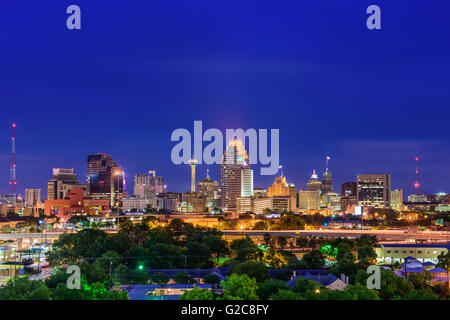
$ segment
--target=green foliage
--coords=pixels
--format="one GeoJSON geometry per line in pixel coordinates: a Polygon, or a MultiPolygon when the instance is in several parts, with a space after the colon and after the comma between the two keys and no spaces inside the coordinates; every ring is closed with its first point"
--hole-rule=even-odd
{"type": "Polygon", "coordinates": [[[304,265],[304,269],[320,269],[324,268],[325,264],[325,258],[323,254],[318,250],[312,250],[312,251],[304,255],[301,261],[304,265]]]}
{"type": "Polygon", "coordinates": [[[220,278],[215,274],[207,274],[203,279],[204,283],[213,285],[214,286],[218,285],[220,282],[220,278]]]}
{"type": "Polygon", "coordinates": [[[252,278],[256,279],[256,282],[263,282],[267,279],[269,278],[269,274],[268,270],[270,270],[264,264],[250,261],[246,261],[248,262],[243,262],[239,264],[233,269],[233,273],[239,275],[244,275],[244,274],[252,278]]]}
{"type": "MultiPolygon", "coordinates": [[[[272,295],[273,295],[279,292],[279,290],[285,290],[286,288],[286,282],[281,280],[270,279],[266,279],[263,283],[259,284],[257,291],[257,294],[260,299],[265,300],[270,299],[272,295]]],[[[292,299],[287,299],[290,300],[292,299]]]]}
{"type": "Polygon", "coordinates": [[[294,230],[292,229],[299,230],[304,229],[305,223],[303,220],[301,216],[294,214],[290,213],[282,216],[278,225],[279,225],[280,229],[285,230],[294,230]]]}
{"type": "Polygon", "coordinates": [[[297,293],[293,291],[283,289],[279,289],[276,293],[272,294],[269,298],[269,300],[306,300],[306,299],[297,293]]]}
{"type": "Polygon", "coordinates": [[[187,290],[178,298],[181,300],[214,300],[215,298],[214,294],[212,290],[204,289],[202,289],[195,287],[191,290],[187,290]]]}
{"type": "Polygon", "coordinates": [[[46,285],[41,281],[32,281],[25,277],[15,279],[11,280],[5,286],[0,289],[0,300],[50,300],[50,291],[46,285]]]}
{"type": "Polygon", "coordinates": [[[196,283],[195,279],[190,275],[188,273],[180,272],[176,274],[175,274],[173,279],[174,279],[177,284],[192,284],[196,283]]]}
{"type": "Polygon", "coordinates": [[[250,279],[246,274],[240,275],[233,274],[228,277],[226,281],[222,281],[221,285],[223,289],[222,293],[222,297],[218,298],[221,300],[257,300],[258,298],[256,292],[257,288],[256,279],[250,279]]]}
{"type": "Polygon", "coordinates": [[[170,280],[168,276],[162,273],[156,272],[158,273],[154,273],[150,278],[152,283],[157,284],[163,286],[165,286],[169,281],[170,280]]]}

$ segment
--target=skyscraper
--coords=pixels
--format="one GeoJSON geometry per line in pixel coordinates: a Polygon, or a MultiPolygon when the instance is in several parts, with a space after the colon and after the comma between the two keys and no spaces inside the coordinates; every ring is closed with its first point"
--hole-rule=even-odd
{"type": "Polygon", "coordinates": [[[393,209],[399,210],[400,208],[403,204],[403,190],[401,189],[399,190],[392,190],[391,193],[391,205],[393,209]]]}
{"type": "Polygon", "coordinates": [[[346,182],[342,184],[342,196],[345,197],[352,197],[356,198],[357,194],[357,183],[355,182],[346,182]]]}
{"type": "Polygon", "coordinates": [[[334,192],[333,191],[333,185],[331,173],[328,169],[327,167],[326,170],[324,174],[323,173],[322,184],[322,194],[326,194],[334,192]]]}
{"type": "Polygon", "coordinates": [[[232,212],[236,212],[236,198],[241,197],[242,193],[253,195],[253,175],[249,158],[242,141],[236,139],[231,141],[230,141],[222,158],[221,171],[221,179],[220,183],[221,187],[220,195],[221,193],[220,204],[221,208],[232,212]]]}
{"type": "Polygon", "coordinates": [[[149,198],[154,196],[159,193],[163,193],[164,184],[164,180],[162,176],[156,176],[156,172],[154,170],[147,173],[140,174],[136,174],[134,178],[134,196],[142,198],[149,198]]]}
{"type": "Polygon", "coordinates": [[[48,182],[47,195],[47,200],[54,200],[63,199],[67,196],[69,191],[74,188],[81,189],[85,192],[86,196],[88,192],[88,186],[85,184],[80,184],[75,173],[73,169],[53,168],[53,178],[48,182]]]}
{"type": "Polygon", "coordinates": [[[357,200],[359,206],[365,206],[379,208],[390,208],[391,202],[391,178],[389,174],[368,174],[363,175],[357,175],[357,200]]]}
{"type": "Polygon", "coordinates": [[[320,209],[320,191],[318,190],[300,190],[298,194],[299,198],[299,209],[313,210],[317,210],[320,209]]]}
{"type": "Polygon", "coordinates": [[[320,180],[319,180],[315,170],[313,170],[313,173],[310,178],[307,184],[306,185],[306,190],[309,191],[322,191],[322,184],[320,180]]]}
{"type": "Polygon", "coordinates": [[[216,181],[211,180],[211,179],[208,174],[208,176],[203,180],[198,182],[197,189],[197,193],[202,194],[206,199],[206,206],[210,209],[214,209],[214,208],[219,206],[218,200],[219,198],[219,189],[218,182],[216,181]]]}
{"type": "Polygon", "coordinates": [[[33,206],[37,204],[41,203],[41,189],[25,189],[25,201],[27,205],[33,206]]]}
{"type": "Polygon", "coordinates": [[[291,184],[292,183],[287,183],[286,178],[283,176],[277,176],[274,181],[273,185],[268,188],[268,195],[269,197],[278,196],[289,196],[296,197],[297,190],[296,189],[295,185],[291,184]]]}
{"type": "Polygon", "coordinates": [[[125,189],[125,179],[123,170],[118,166],[116,161],[113,161],[112,156],[102,153],[98,153],[87,156],[87,179],[89,186],[89,191],[92,198],[99,199],[109,199],[111,202],[111,208],[121,207],[121,203],[125,189]]]}

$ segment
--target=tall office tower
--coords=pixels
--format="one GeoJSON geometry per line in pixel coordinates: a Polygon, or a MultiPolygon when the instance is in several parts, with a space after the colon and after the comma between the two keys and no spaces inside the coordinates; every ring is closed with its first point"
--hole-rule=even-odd
{"type": "Polygon", "coordinates": [[[327,167],[326,170],[324,174],[323,173],[322,184],[322,194],[334,193],[333,192],[333,185],[331,173],[328,169],[327,167]]]}
{"type": "Polygon", "coordinates": [[[357,194],[357,183],[355,182],[346,182],[342,184],[342,196],[345,197],[352,197],[356,198],[357,194]]]}
{"type": "Polygon", "coordinates": [[[164,184],[164,180],[162,176],[156,176],[156,172],[153,170],[146,173],[140,174],[136,174],[134,178],[134,196],[142,198],[148,198],[153,197],[157,194],[163,192],[164,184]]]}
{"type": "Polygon", "coordinates": [[[123,200],[125,189],[125,174],[121,167],[114,167],[111,172],[110,189],[110,197],[109,195],[110,203],[110,208],[123,208],[123,200]]]}
{"type": "Polygon", "coordinates": [[[241,196],[243,189],[243,181],[245,185],[244,188],[246,194],[253,193],[253,175],[249,171],[251,168],[250,160],[241,140],[235,139],[236,140],[230,141],[222,158],[221,170],[220,193],[221,196],[220,203],[221,208],[227,211],[236,212],[236,198],[241,196]],[[241,178],[243,174],[245,178],[241,178]]]}
{"type": "Polygon", "coordinates": [[[48,182],[47,197],[48,200],[53,200],[64,199],[68,194],[71,189],[81,189],[85,192],[86,196],[88,192],[88,185],[84,184],[80,184],[75,173],[73,169],[53,168],[53,178],[48,182]]]}
{"type": "Polygon", "coordinates": [[[273,185],[268,188],[268,195],[269,197],[278,196],[291,196],[296,197],[297,191],[295,185],[286,182],[286,178],[283,176],[277,176],[274,181],[273,185]]]}
{"type": "Polygon", "coordinates": [[[312,173],[311,177],[306,185],[306,190],[311,191],[320,191],[321,193],[322,188],[322,184],[320,180],[319,180],[315,170],[313,170],[313,175],[312,173]]]}
{"type": "Polygon", "coordinates": [[[327,195],[329,193],[333,193],[333,185],[331,173],[328,169],[328,164],[330,159],[331,159],[328,155],[326,158],[326,170],[324,174],[323,173],[322,184],[322,193],[323,195],[327,195]]]}
{"type": "Polygon", "coordinates": [[[389,174],[371,174],[367,175],[357,175],[357,200],[359,206],[365,206],[379,208],[390,208],[391,202],[391,178],[389,174]]]}
{"type": "Polygon", "coordinates": [[[319,210],[320,208],[320,191],[318,190],[300,190],[298,194],[299,198],[299,209],[314,210],[319,210]]]}
{"type": "Polygon", "coordinates": [[[113,176],[113,172],[114,168],[118,167],[117,162],[112,160],[112,156],[102,153],[92,154],[87,157],[87,181],[89,185],[91,195],[98,198],[101,193],[105,195],[110,194],[111,190],[111,183],[113,176]]]}
{"type": "Polygon", "coordinates": [[[253,170],[249,168],[244,168],[242,169],[241,170],[241,197],[249,197],[253,196],[253,170]]]}
{"type": "Polygon", "coordinates": [[[392,190],[391,193],[391,207],[397,210],[401,209],[400,208],[403,204],[403,190],[401,189],[399,190],[392,190]]]}
{"type": "Polygon", "coordinates": [[[117,167],[117,162],[113,161],[112,157],[113,156],[102,153],[96,153],[98,154],[93,154],[88,156],[87,159],[87,180],[89,181],[90,177],[99,175],[101,173],[110,173],[112,167],[117,167]]]}
{"type": "Polygon", "coordinates": [[[203,180],[198,182],[197,187],[197,193],[201,194],[202,195],[206,198],[206,206],[209,208],[214,209],[214,208],[219,206],[218,199],[219,201],[219,189],[218,182],[216,181],[211,180],[209,173],[206,178],[203,180]]]}
{"type": "Polygon", "coordinates": [[[40,203],[41,203],[41,189],[25,189],[25,201],[27,205],[34,206],[40,203]]]}

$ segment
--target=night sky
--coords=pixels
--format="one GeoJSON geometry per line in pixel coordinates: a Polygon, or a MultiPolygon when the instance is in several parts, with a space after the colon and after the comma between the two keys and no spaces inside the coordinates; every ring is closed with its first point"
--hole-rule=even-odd
{"type": "MultiPolygon", "coordinates": [[[[124,1],[61,0],[41,1],[1,0],[0,8],[0,193],[8,192],[11,122],[17,122],[17,170],[18,190],[22,193],[25,187],[43,188],[43,197],[53,167],[75,168],[81,181],[85,180],[87,154],[104,152],[112,155],[126,171],[128,189],[132,191],[132,175],[154,169],[165,178],[169,191],[185,192],[189,187],[190,172],[187,165],[176,166],[171,163],[170,152],[175,143],[170,141],[171,132],[178,127],[193,130],[193,120],[202,120],[204,128],[256,128],[280,128],[280,160],[288,181],[303,189],[314,168],[323,174],[326,155],[331,156],[330,166],[336,191],[340,192],[342,182],[355,180],[359,173],[391,173],[393,188],[404,188],[406,195],[413,192],[412,184],[415,180],[415,156],[420,157],[420,180],[422,193],[450,192],[450,127],[450,27],[449,23],[450,5],[449,0],[343,1],[266,1],[240,0],[152,1],[146,0],[124,1]],[[71,4],[80,5],[82,12],[82,30],[70,32],[66,27],[66,7],[71,4]],[[366,28],[366,8],[372,4],[380,5],[382,12],[382,30],[371,31],[366,28]]],[[[255,186],[266,187],[273,182],[274,176],[259,176],[259,169],[255,174],[255,186]]],[[[211,166],[212,178],[219,180],[219,165],[211,166]]],[[[205,165],[198,167],[198,177],[204,179],[207,170],[205,165]]]]}

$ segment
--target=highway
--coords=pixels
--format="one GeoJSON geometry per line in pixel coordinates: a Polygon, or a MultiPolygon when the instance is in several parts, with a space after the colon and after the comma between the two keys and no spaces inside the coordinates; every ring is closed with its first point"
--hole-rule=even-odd
{"type": "Polygon", "coordinates": [[[260,230],[226,230],[222,231],[224,235],[232,236],[231,235],[237,236],[241,235],[256,236],[262,236],[267,233],[273,236],[277,236],[296,237],[300,236],[313,237],[335,238],[339,237],[357,238],[364,234],[376,236],[379,241],[403,241],[412,239],[415,240],[426,240],[444,242],[449,240],[449,232],[423,231],[388,230],[335,230],[327,229],[325,230],[274,230],[270,231],[260,230]]]}
{"type": "MultiPolygon", "coordinates": [[[[426,240],[443,242],[450,241],[449,232],[427,231],[384,230],[342,230],[327,229],[323,230],[273,230],[269,231],[263,230],[222,230],[222,233],[227,236],[239,236],[246,235],[256,237],[261,237],[267,233],[273,236],[277,236],[296,237],[300,236],[313,237],[336,238],[338,237],[357,238],[364,234],[371,235],[375,235],[379,241],[403,241],[412,239],[415,240],[426,240]]],[[[45,238],[43,233],[0,233],[0,240],[17,240],[21,239],[25,240],[34,239],[40,240],[45,238]]],[[[55,240],[65,231],[52,231],[50,232],[46,232],[45,237],[48,240],[55,240]]],[[[107,231],[113,234],[115,232],[107,231]]]]}

